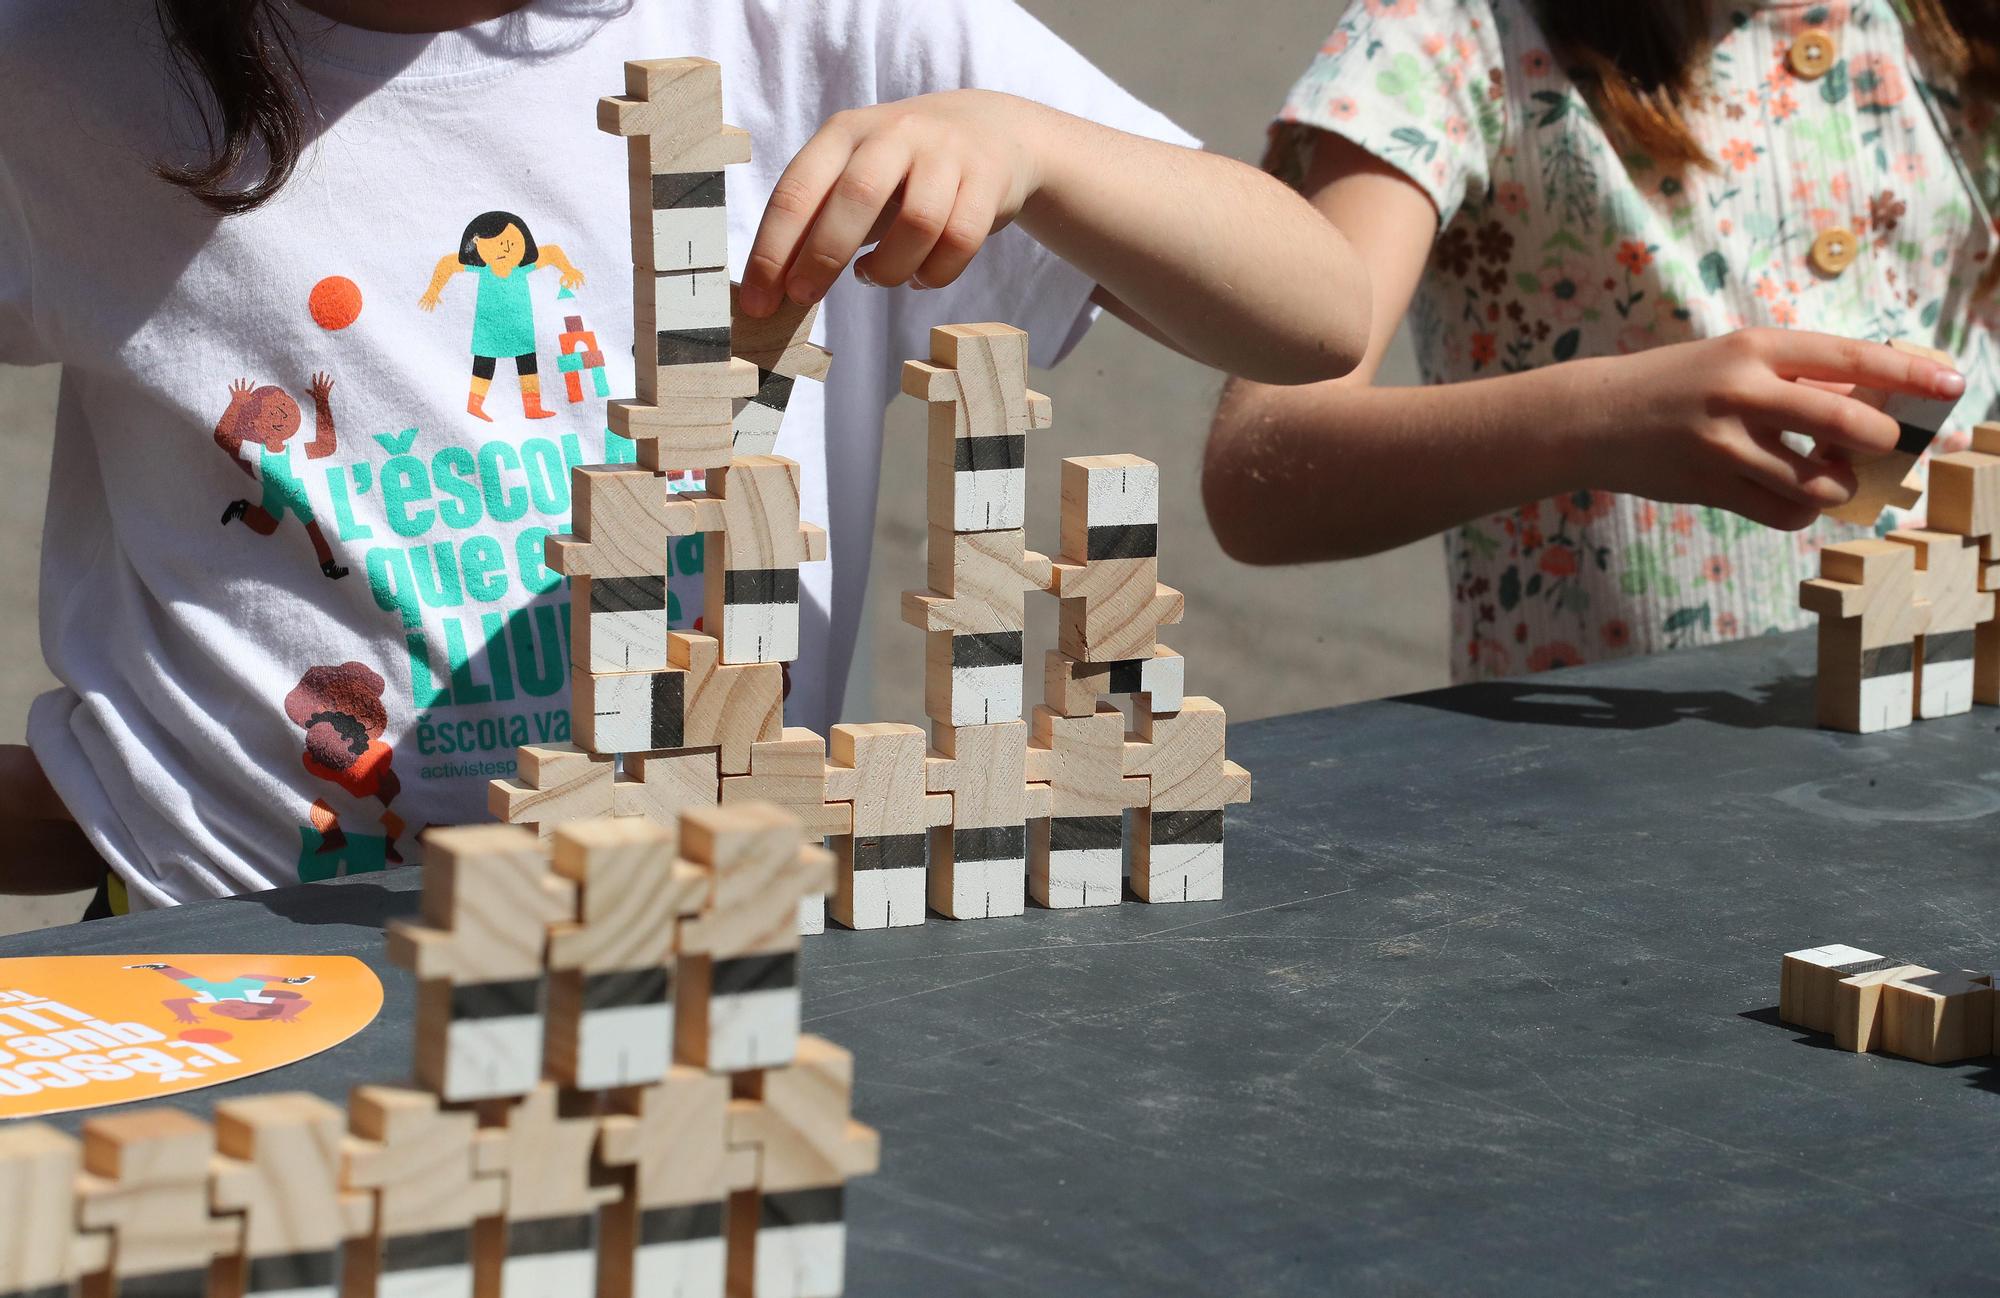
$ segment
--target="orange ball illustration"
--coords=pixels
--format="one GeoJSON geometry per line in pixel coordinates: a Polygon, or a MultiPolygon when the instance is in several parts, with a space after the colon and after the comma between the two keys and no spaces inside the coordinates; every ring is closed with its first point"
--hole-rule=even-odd
{"type": "Polygon", "coordinates": [[[309,311],[314,321],[326,330],[336,331],[346,328],[356,320],[362,308],[362,297],[358,286],[349,278],[336,275],[323,278],[312,289],[309,298],[309,311]]]}

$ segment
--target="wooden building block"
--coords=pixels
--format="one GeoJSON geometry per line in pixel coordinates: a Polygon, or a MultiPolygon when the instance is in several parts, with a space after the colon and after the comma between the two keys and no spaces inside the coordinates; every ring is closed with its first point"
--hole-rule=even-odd
{"type": "Polygon", "coordinates": [[[1994,594],[1981,592],[1978,548],[1959,535],[1942,532],[1909,529],[1890,532],[1889,539],[1915,549],[1917,595],[1924,609],[1925,630],[1915,641],[1913,655],[1915,710],[1918,719],[1932,719],[1969,712],[1973,703],[1976,627],[1994,619],[1994,594]]]}
{"type": "Polygon", "coordinates": [[[0,1127],[0,1201],[6,1208],[0,1215],[0,1294],[61,1298],[74,1292],[71,1283],[86,1272],[100,1270],[108,1261],[108,1236],[77,1234],[78,1180],[82,1164],[82,1145],[72,1137],[44,1123],[16,1122],[0,1127]]]}
{"type": "Polygon", "coordinates": [[[1787,953],[1782,962],[1779,1015],[1783,1022],[1807,1031],[1830,1034],[1834,1031],[1837,990],[1843,978],[1905,966],[1905,962],[1842,944],[1830,945],[1787,953]]]}
{"type": "MultiPolygon", "coordinates": [[[[1858,491],[1848,502],[1823,512],[1839,520],[1860,526],[1873,526],[1884,508],[1910,508],[1919,501],[1922,492],[1906,483],[1907,476],[1955,411],[1959,399],[1933,399],[1868,390],[1856,390],[1854,396],[1877,405],[1898,422],[1902,432],[1896,448],[1884,456],[1854,463],[1858,491]]],[[[1890,346],[1910,354],[1927,357],[1950,367],[1957,364],[1947,353],[1903,341],[1893,341],[1890,346]]]]}
{"type": "Polygon", "coordinates": [[[729,259],[725,172],[717,170],[651,175],[648,184],[630,186],[633,267],[639,275],[727,267],[729,259]]]}
{"type": "Polygon", "coordinates": [[[243,1223],[242,1252],[217,1263],[215,1292],[254,1298],[333,1298],[338,1258],[347,1241],[367,1236],[374,1228],[373,1202],[367,1194],[341,1191],[340,1182],[347,1118],[342,1110],[311,1094],[270,1094],[216,1102],[217,1152],[211,1184],[212,1206],[218,1213],[236,1215],[243,1223]]]}
{"type": "Polygon", "coordinates": [[[1134,454],[1070,457],[1061,463],[1061,557],[1068,563],[1080,565],[1102,560],[1158,557],[1159,466],[1134,454]]]}
{"type": "Polygon", "coordinates": [[[724,665],[720,660],[720,643],[706,634],[675,632],[669,637],[669,661],[687,673],[682,743],[689,747],[717,747],[720,751],[720,773],[725,776],[748,773],[752,744],[779,739],[782,731],[783,671],[779,663],[724,665]]]}
{"type": "Polygon", "coordinates": [[[804,307],[787,299],[770,316],[760,319],[743,315],[739,304],[740,286],[732,286],[732,311],[735,355],[756,365],[762,371],[784,377],[825,380],[830,372],[832,356],[826,349],[810,342],[820,308],[819,302],[804,307]]]}
{"type": "Polygon", "coordinates": [[[1879,1051],[1883,1042],[1880,1003],[1884,987],[1889,983],[1934,975],[1938,972],[1919,965],[1908,964],[1874,969],[1849,975],[1836,984],[1832,1035],[1839,1049],[1860,1053],[1879,1051]]]}
{"type": "Polygon", "coordinates": [[[1165,646],[1156,646],[1151,657],[1102,663],[1083,663],[1055,649],[1045,655],[1044,704],[1065,716],[1079,717],[1092,715],[1100,698],[1110,695],[1131,696],[1136,708],[1158,715],[1178,712],[1184,698],[1185,664],[1181,656],[1165,646]]]}
{"type": "Polygon", "coordinates": [[[83,1175],[78,1181],[77,1220],[84,1230],[110,1233],[110,1274],[117,1282],[102,1289],[104,1293],[128,1292],[199,1295],[206,1291],[208,1275],[215,1260],[241,1254],[245,1221],[238,1216],[210,1216],[209,1182],[215,1147],[211,1126],[178,1109],[153,1108],[90,1118],[83,1124],[83,1175]]]}
{"type": "Polygon", "coordinates": [[[925,670],[925,714],[942,725],[961,726],[996,724],[1021,717],[1023,699],[1024,632],[1015,631],[960,635],[944,630],[926,635],[925,670]]]}
{"type": "Polygon", "coordinates": [[[718,1298],[724,1293],[727,1273],[725,1219],[730,1193],[754,1184],[755,1151],[731,1149],[728,1144],[729,1080],[694,1068],[676,1067],[657,1084],[616,1093],[600,1125],[599,1160],[619,1172],[623,1193],[602,1218],[598,1298],[649,1298],[653,1295],[718,1298]]]}
{"type": "Polygon", "coordinates": [[[722,131],[722,68],[712,61],[696,58],[629,60],[625,66],[626,94],[599,100],[598,125],[601,131],[627,137],[650,137],[656,152],[669,158],[722,131]]]}
{"type": "Polygon", "coordinates": [[[566,826],[554,838],[554,869],[577,885],[577,918],[553,925],[549,940],[550,995],[547,1046],[550,1075],[563,1084],[586,1091],[650,1084],[664,1076],[670,1065],[674,1035],[671,985],[677,924],[703,908],[711,880],[704,872],[676,860],[676,829],[636,818],[566,826]]]}
{"type": "MultiPolygon", "coordinates": [[[[635,396],[638,403],[663,407],[686,401],[731,401],[755,396],[759,383],[756,366],[731,358],[717,361],[682,360],[674,364],[640,363],[635,372],[635,396]]],[[[710,444],[691,435],[685,439],[665,439],[639,445],[641,467],[663,470],[716,467],[682,462],[688,458],[707,458],[710,444]]],[[[640,335],[644,344],[642,359],[656,359],[663,348],[657,331],[640,335]]],[[[671,341],[664,346],[669,355],[674,354],[681,344],[671,341]]]]}
{"type": "Polygon", "coordinates": [[[1992,1054],[1994,1043],[1995,994],[1990,975],[1956,971],[1900,977],[1882,987],[1879,1009],[1881,1051],[1928,1064],[1951,1064],[1992,1054]]]}
{"type": "Polygon", "coordinates": [[[593,1184],[593,1162],[599,1137],[596,1115],[585,1105],[572,1112],[559,1107],[556,1085],[544,1082],[506,1110],[501,1121],[484,1128],[481,1169],[501,1179],[505,1187],[504,1229],[476,1236],[475,1274],[483,1292],[497,1278],[495,1293],[541,1298],[588,1295],[594,1287],[597,1269],[595,1228],[598,1209],[617,1198],[617,1186],[593,1184]]]}
{"type": "Polygon", "coordinates": [[[489,810],[501,822],[521,826],[546,838],[558,824],[613,815],[615,763],[609,758],[593,755],[571,744],[522,746],[517,749],[518,778],[493,780],[489,784],[489,810]]]}
{"type": "Polygon", "coordinates": [[[1021,630],[1025,624],[1025,592],[1046,589],[1052,579],[1049,559],[1025,548],[1025,533],[1019,529],[962,534],[932,526],[928,536],[928,591],[908,591],[903,596],[903,619],[920,630],[975,634],[1021,630]]]}
{"type": "Polygon", "coordinates": [[[572,670],[572,728],[578,744],[591,753],[606,756],[622,753],[671,750],[691,746],[685,737],[687,671],[669,666],[663,670],[631,672],[594,672],[580,669],[572,670]]]}
{"type": "Polygon", "coordinates": [[[1025,435],[1052,422],[1052,406],[1047,398],[1026,388],[1027,336],[1005,325],[964,325],[933,329],[931,362],[909,361],[903,371],[903,391],[929,403],[928,490],[929,520],[933,526],[956,532],[1020,529],[1025,523],[1025,435]]]}
{"type": "Polygon", "coordinates": [[[637,401],[613,401],[607,404],[607,424],[612,431],[635,442],[639,466],[650,471],[708,470],[726,465],[734,452],[733,404],[739,399],[726,396],[681,396],[658,405],[637,401]]]}
{"type": "Polygon", "coordinates": [[[351,1095],[342,1182],[344,1190],[367,1193],[374,1201],[374,1231],[349,1247],[342,1266],[344,1295],[470,1295],[473,1290],[473,1223],[503,1213],[507,1188],[502,1177],[479,1174],[482,1163],[490,1159],[490,1142],[481,1140],[474,1111],[441,1109],[438,1097],[429,1092],[363,1085],[351,1095]]]}
{"type": "Polygon", "coordinates": [[[1150,558],[1102,560],[1079,566],[1061,562],[1053,563],[1053,587],[1061,600],[1057,647],[1064,653],[1083,662],[1110,663],[1150,658],[1156,649],[1159,627],[1180,622],[1186,608],[1183,593],[1157,582],[1157,560],[1150,558]]]}
{"type": "Polygon", "coordinates": [[[1124,772],[1124,716],[1114,707],[1103,704],[1091,718],[1066,718],[1041,705],[1033,709],[1031,757],[1035,748],[1047,749],[1050,819],[1029,825],[1029,892],[1041,905],[1056,908],[1115,905],[1123,899],[1123,813],[1126,808],[1147,805],[1147,778],[1126,779],[1124,772]]]}
{"type": "Polygon", "coordinates": [[[780,456],[740,456],[725,468],[710,474],[710,491],[720,504],[719,544],[710,548],[704,628],[720,638],[724,663],[776,663],[794,660],[799,654],[800,565],[826,558],[824,530],[800,520],[799,465],[780,456]]]}
{"type": "Polygon", "coordinates": [[[593,578],[585,575],[573,579],[572,666],[591,672],[621,672],[661,670],[667,666],[666,642],[669,629],[667,583],[664,574],[632,578],[593,578]]]}
{"type": "MultiPolygon", "coordinates": [[[[1928,523],[1931,528],[1973,539],[1990,538],[2000,533],[2000,455],[1973,450],[1933,457],[1929,473],[1928,523]]],[[[1981,425],[1992,442],[2000,443],[2000,424],[1981,425]]]]}
{"type": "Polygon", "coordinates": [[[567,577],[652,577],[667,573],[669,565],[668,551],[674,535],[669,527],[667,506],[670,494],[665,477],[647,468],[630,466],[579,466],[572,471],[573,534],[550,534],[545,541],[545,562],[552,571],[567,577]]]}
{"type": "Polygon", "coordinates": [[[778,740],[752,744],[749,774],[724,778],[720,803],[725,806],[751,802],[770,802],[797,816],[807,839],[850,834],[853,826],[851,800],[829,801],[827,792],[825,739],[808,729],[787,726],[778,740]]]}
{"type": "Polygon", "coordinates": [[[692,751],[624,755],[624,770],[613,787],[613,814],[620,817],[643,817],[662,825],[677,826],[680,814],[687,808],[716,805],[720,789],[719,752],[711,747],[692,751]]]}
{"type": "Polygon", "coordinates": [[[1189,696],[1178,713],[1157,716],[1140,709],[1135,734],[1124,746],[1124,771],[1129,776],[1145,775],[1149,783],[1149,804],[1135,812],[1132,877],[1134,894],[1150,902],[1217,900],[1222,896],[1224,873],[1224,808],[1249,798],[1247,773],[1225,759],[1226,715],[1220,705],[1202,696],[1189,696]]]}
{"type": "Polygon", "coordinates": [[[968,727],[937,726],[934,735],[935,752],[927,760],[927,787],[933,792],[949,792],[953,799],[952,823],[930,830],[929,905],[936,912],[957,920],[1021,914],[1025,908],[1027,839],[1027,723],[1018,720],[988,726],[968,727]]]}
{"type": "Polygon", "coordinates": [[[851,834],[835,840],[835,885],[829,908],[832,917],[846,927],[864,929],[918,925],[925,920],[930,815],[927,807],[926,740],[921,728],[899,724],[835,725],[829,746],[831,764],[855,771],[851,834]]]}
{"type": "Polygon", "coordinates": [[[1821,577],[1801,583],[1801,606],[1819,615],[1817,696],[1819,725],[1829,729],[1869,733],[1909,724],[1914,715],[1914,641],[1926,629],[1928,605],[1918,599],[1914,548],[1885,540],[1866,540],[1829,545],[1821,551],[1821,577]]]}

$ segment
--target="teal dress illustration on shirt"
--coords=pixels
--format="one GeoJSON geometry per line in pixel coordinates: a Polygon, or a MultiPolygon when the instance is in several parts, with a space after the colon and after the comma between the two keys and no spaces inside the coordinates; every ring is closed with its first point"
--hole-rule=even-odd
{"type": "Polygon", "coordinates": [[[477,276],[478,282],[471,350],[474,356],[493,360],[517,358],[535,353],[536,339],[529,275],[543,263],[515,267],[508,275],[500,275],[487,265],[463,266],[461,271],[477,276]]]}
{"type": "Polygon", "coordinates": [[[473,273],[477,281],[471,348],[471,379],[466,412],[485,422],[493,421],[484,404],[501,360],[512,359],[519,382],[524,415],[530,419],[552,418],[555,413],[542,406],[530,274],[545,264],[556,268],[563,291],[572,292],[584,283],[584,276],[555,244],[538,245],[524,220],[508,211],[488,211],[473,219],[462,233],[457,251],[441,257],[418,304],[424,311],[436,310],[446,285],[459,273],[473,273]]]}

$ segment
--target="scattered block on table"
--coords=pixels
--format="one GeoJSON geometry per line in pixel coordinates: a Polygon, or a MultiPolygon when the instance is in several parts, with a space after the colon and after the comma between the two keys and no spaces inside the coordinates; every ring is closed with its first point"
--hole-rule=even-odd
{"type": "Polygon", "coordinates": [[[602,1220],[599,1298],[647,1298],[651,1295],[672,1295],[676,1298],[721,1298],[727,1282],[726,1217],[731,1193],[754,1184],[755,1152],[728,1147],[729,1080],[695,1068],[676,1066],[657,1084],[618,1092],[611,1099],[611,1109],[600,1122],[599,1161],[618,1172],[626,1192],[606,1209],[602,1220]]]}
{"type": "Polygon", "coordinates": [[[1092,715],[1100,698],[1121,695],[1132,697],[1134,708],[1156,714],[1176,713],[1182,707],[1185,685],[1185,663],[1180,655],[1162,645],[1156,646],[1151,657],[1102,663],[1082,663],[1055,649],[1045,654],[1044,703],[1062,715],[1076,717],[1092,715]]]}
{"type": "Polygon", "coordinates": [[[1969,712],[1973,702],[1976,628],[1994,617],[1994,595],[1981,591],[1979,551],[1963,537],[1943,532],[1908,529],[1890,532],[1889,540],[1910,546],[1915,552],[1917,599],[1923,607],[1924,632],[1916,638],[1913,651],[1915,713],[1919,719],[1932,719],[1969,712]]]}
{"type": "Polygon", "coordinates": [[[1041,705],[1033,709],[1030,755],[1032,780],[1036,760],[1048,776],[1048,818],[1029,825],[1029,893],[1042,905],[1054,908],[1117,905],[1123,896],[1123,811],[1148,803],[1147,777],[1124,777],[1124,716],[1107,703],[1089,718],[1066,718],[1041,705]]]}
{"type": "Polygon", "coordinates": [[[780,1066],[792,1059],[799,1031],[798,922],[801,899],[831,890],[832,859],[821,847],[802,845],[798,821],[776,807],[757,804],[691,810],[682,817],[681,855],[707,873],[712,886],[708,910],[681,923],[676,1015],[676,1061],[723,1073],[780,1066]]]}
{"type": "Polygon", "coordinates": [[[217,1153],[211,1186],[213,1209],[242,1221],[242,1251],[217,1264],[218,1292],[254,1298],[333,1298],[338,1260],[348,1241],[368,1236],[374,1226],[373,1201],[365,1194],[340,1189],[347,1119],[344,1111],[312,1094],[265,1095],[218,1101],[215,1107],[217,1153]]]}
{"type": "Polygon", "coordinates": [[[1819,615],[1817,696],[1820,727],[1866,734],[1909,724],[1914,716],[1914,641],[1925,629],[1928,606],[1918,600],[1914,547],[1885,540],[1866,540],[1829,545],[1821,551],[1821,576],[1801,583],[1801,606],[1819,615]]]}
{"type": "Polygon", "coordinates": [[[749,772],[752,745],[781,738],[784,688],[781,663],[727,665],[720,662],[721,646],[714,636],[678,631],[669,637],[670,662],[687,673],[682,742],[687,747],[718,747],[720,774],[727,776],[749,772]]]}
{"type": "Polygon", "coordinates": [[[572,744],[522,746],[516,749],[518,778],[491,780],[488,787],[490,812],[502,822],[522,826],[546,839],[557,825],[571,821],[597,819],[614,813],[615,764],[611,759],[588,753],[572,744]]]}
{"type": "Polygon", "coordinates": [[[800,521],[800,465],[774,455],[741,456],[709,475],[710,493],[719,505],[719,543],[710,547],[704,629],[719,638],[723,663],[782,663],[796,658],[799,652],[800,566],[827,557],[826,535],[821,527],[800,521]]]}
{"type": "Polygon", "coordinates": [[[1887,984],[1901,980],[1929,976],[1939,972],[1919,965],[1910,964],[1876,969],[1850,975],[1836,983],[1835,995],[1833,1037],[1838,1048],[1858,1053],[1880,1051],[1883,1041],[1880,1007],[1882,991],[1887,984]]]}
{"type": "Polygon", "coordinates": [[[1223,890],[1225,807],[1250,799],[1249,773],[1226,758],[1226,714],[1214,700],[1190,695],[1177,713],[1157,716],[1142,708],[1136,716],[1137,728],[1124,750],[1124,774],[1147,778],[1149,794],[1146,804],[1135,809],[1132,878],[1134,894],[1150,902],[1218,900],[1223,890]]]}
{"type": "Polygon", "coordinates": [[[829,747],[831,765],[854,771],[851,804],[852,833],[835,839],[835,884],[829,909],[833,919],[850,928],[867,929],[918,925],[925,920],[929,834],[932,818],[926,775],[927,742],[920,727],[891,723],[834,726],[829,747]]]}
{"type": "Polygon", "coordinates": [[[417,1077],[447,1100],[457,1102],[524,1095],[542,1076],[546,950],[549,925],[573,916],[574,897],[571,883],[555,875],[539,841],[519,827],[493,825],[434,829],[425,834],[422,924],[399,921],[390,926],[390,957],[418,977],[416,1063],[417,1077]]]}
{"type": "Polygon", "coordinates": [[[363,1085],[351,1094],[342,1183],[346,1190],[365,1193],[373,1200],[373,1232],[349,1247],[343,1263],[343,1292],[414,1298],[419,1295],[469,1296],[473,1290],[473,1223],[503,1214],[507,1189],[502,1177],[480,1173],[492,1144],[481,1136],[473,1110],[445,1110],[432,1092],[363,1085]]]}
{"type": "Polygon", "coordinates": [[[1834,1032],[1838,986],[1844,979],[1861,974],[1905,967],[1906,962],[1843,944],[1830,945],[1787,953],[1782,962],[1779,1014],[1784,1023],[1809,1031],[1830,1034],[1834,1032]]]}
{"type": "Polygon", "coordinates": [[[952,801],[951,824],[930,829],[929,906],[940,914],[959,920],[1021,914],[1025,907],[1027,851],[1027,724],[1019,720],[972,727],[936,726],[933,752],[927,759],[927,788],[933,793],[950,793],[952,801]]]}
{"type": "Polygon", "coordinates": [[[664,826],[677,827],[680,814],[688,808],[717,805],[720,785],[719,749],[705,748],[689,751],[624,754],[622,759],[624,770],[613,787],[613,814],[620,817],[644,817],[664,826]]]}
{"type": "Polygon", "coordinates": [[[74,1281],[83,1275],[102,1271],[109,1263],[110,1236],[103,1232],[77,1232],[79,1175],[82,1167],[82,1146],[76,1139],[44,1123],[16,1121],[0,1127],[0,1201],[7,1203],[7,1211],[0,1214],[0,1293],[55,1296],[72,1294],[74,1281]]]}
{"type": "Polygon", "coordinates": [[[1904,976],[1882,986],[1879,1007],[1879,1047],[1883,1052],[1931,1064],[1948,1064],[1985,1056],[1993,1052],[1995,1005],[1991,975],[1964,971],[1944,971],[1939,973],[1904,976]]]}
{"type": "Polygon", "coordinates": [[[931,362],[907,361],[902,374],[902,391],[929,403],[928,500],[930,525],[955,532],[1021,529],[1025,523],[1025,434],[1050,425],[1053,411],[1048,398],[1027,388],[1027,334],[1008,325],[948,325],[933,329],[931,362]]]}
{"type": "Polygon", "coordinates": [[[211,1126],[178,1109],[155,1108],[93,1117],[83,1124],[83,1173],[76,1192],[77,1221],[83,1230],[109,1232],[109,1283],[101,1293],[204,1294],[212,1265],[242,1252],[244,1222],[239,1216],[210,1215],[210,1173],[216,1147],[211,1126]]]}
{"type": "MultiPolygon", "coordinates": [[[[1904,481],[1958,406],[1958,399],[1931,399],[1859,389],[1855,395],[1876,404],[1897,421],[1902,431],[1897,447],[1882,457],[1854,463],[1858,491],[1847,503],[1823,511],[1838,520],[1861,526],[1874,526],[1884,508],[1911,508],[1923,493],[1904,481]]],[[[1900,340],[1890,344],[1900,351],[1932,359],[1951,367],[1957,364],[1949,354],[1900,340]]]]}
{"type": "Polygon", "coordinates": [[[792,1066],[764,1073],[749,1097],[732,1100],[729,1107],[729,1138],[734,1147],[755,1152],[756,1187],[736,1194],[730,1213],[731,1291],[801,1298],[841,1294],[845,1267],[844,1184],[852,1178],[874,1172],[880,1162],[878,1133],[851,1118],[852,1055],[822,1038],[804,1037],[792,1066]]]}
{"type": "Polygon", "coordinates": [[[481,1129],[480,1169],[505,1185],[504,1228],[476,1235],[476,1275],[499,1277],[499,1292],[511,1297],[558,1298],[592,1293],[598,1272],[595,1231],[598,1210],[618,1197],[618,1186],[593,1184],[593,1161],[598,1141],[598,1120],[589,1105],[578,1104],[573,1112],[559,1106],[556,1085],[546,1081],[506,1109],[500,1120],[481,1129]]]}
{"type": "Polygon", "coordinates": [[[562,1084],[584,1090],[603,1090],[648,1084],[664,1077],[671,1063],[674,1036],[672,983],[677,925],[698,912],[708,896],[709,875],[676,859],[676,830],[647,820],[624,819],[564,826],[554,837],[554,871],[577,886],[576,918],[553,925],[549,938],[550,996],[547,1041],[549,1073],[562,1084]]]}
{"type": "Polygon", "coordinates": [[[1185,605],[1180,593],[1158,583],[1158,467],[1132,454],[1067,458],[1062,465],[1061,558],[1053,564],[1051,589],[1062,600],[1058,647],[1063,654],[1081,662],[1110,663],[1153,657],[1159,626],[1180,621],[1185,605]]]}

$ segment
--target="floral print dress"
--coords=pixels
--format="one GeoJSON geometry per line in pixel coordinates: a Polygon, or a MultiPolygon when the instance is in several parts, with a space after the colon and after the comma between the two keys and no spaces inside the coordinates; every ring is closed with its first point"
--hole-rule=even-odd
{"type": "MultiPolygon", "coordinates": [[[[1959,450],[1995,405],[1993,294],[1974,300],[1995,244],[1995,134],[1991,105],[1965,98],[1930,74],[1894,0],[1721,5],[1703,96],[1689,123],[1717,166],[1672,176],[1617,150],[1557,61],[1523,0],[1355,0],[1287,101],[1274,132],[1273,168],[1300,171],[1320,130],[1343,136],[1404,173],[1433,200],[1442,218],[1433,257],[1409,316],[1425,381],[1451,383],[1772,325],[1878,340],[1909,339],[1954,354],[1971,387],[1937,448],[1959,450]],[[1848,230],[1860,253],[1838,274],[1823,273],[1810,255],[1816,237],[1848,230]],[[1832,51],[1831,65],[1801,77],[1790,54],[1802,35],[1832,51]]],[[[1857,533],[1825,520],[1803,534],[1781,534],[1719,510],[1584,491],[1471,522],[1446,536],[1454,605],[1454,675],[1477,679],[1796,628],[1798,581],[1815,574],[1819,545],[1857,533]]]]}

